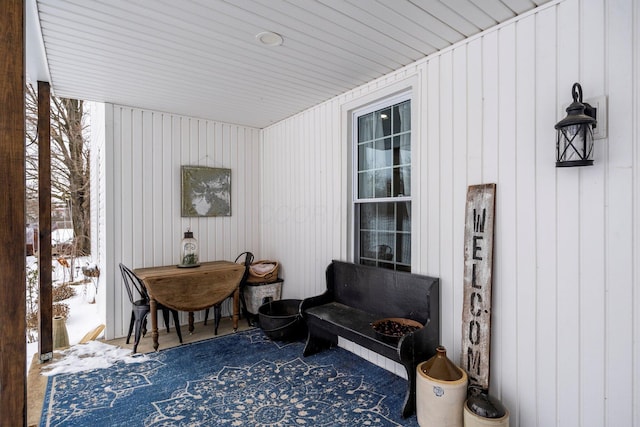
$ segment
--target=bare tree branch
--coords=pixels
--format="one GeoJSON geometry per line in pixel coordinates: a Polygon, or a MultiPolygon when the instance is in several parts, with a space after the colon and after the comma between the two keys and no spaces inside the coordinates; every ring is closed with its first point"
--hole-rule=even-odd
{"type": "MultiPolygon", "coordinates": [[[[41,142],[37,140],[38,97],[37,90],[29,84],[26,91],[26,120],[27,184],[28,198],[37,199],[38,156],[37,151],[38,144],[43,143],[51,144],[51,179],[52,205],[70,207],[72,224],[74,231],[74,244],[79,254],[88,254],[90,250],[90,157],[88,137],[88,118],[83,101],[56,97],[51,97],[51,141],[41,142]]],[[[36,219],[37,212],[28,212],[36,219]]]]}

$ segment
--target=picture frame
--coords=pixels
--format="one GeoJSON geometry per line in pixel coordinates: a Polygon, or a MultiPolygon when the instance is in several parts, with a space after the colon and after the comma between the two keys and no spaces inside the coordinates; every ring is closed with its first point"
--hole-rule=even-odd
{"type": "Polygon", "coordinates": [[[185,165],[181,167],[181,217],[216,217],[231,216],[231,169],[200,166],[191,166],[185,165]]]}

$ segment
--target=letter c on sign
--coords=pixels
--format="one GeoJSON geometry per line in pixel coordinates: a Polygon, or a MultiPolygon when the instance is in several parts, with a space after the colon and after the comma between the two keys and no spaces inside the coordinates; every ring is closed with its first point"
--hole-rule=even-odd
{"type": "Polygon", "coordinates": [[[477,317],[481,316],[482,312],[482,308],[481,307],[483,303],[482,295],[475,292],[471,294],[470,303],[470,310],[471,314],[475,317],[477,317]],[[476,307],[476,301],[477,303],[480,307],[476,307]]]}

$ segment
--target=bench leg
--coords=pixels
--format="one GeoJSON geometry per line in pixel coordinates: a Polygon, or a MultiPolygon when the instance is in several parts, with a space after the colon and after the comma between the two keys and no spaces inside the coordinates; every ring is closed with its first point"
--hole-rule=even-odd
{"type": "Polygon", "coordinates": [[[416,371],[417,367],[410,364],[404,364],[407,374],[408,383],[407,384],[407,389],[402,411],[402,418],[408,418],[416,412],[416,371]]]}
{"type": "Polygon", "coordinates": [[[320,352],[328,349],[337,345],[337,336],[330,335],[321,333],[316,333],[309,329],[306,344],[303,353],[303,358],[320,352]]]}

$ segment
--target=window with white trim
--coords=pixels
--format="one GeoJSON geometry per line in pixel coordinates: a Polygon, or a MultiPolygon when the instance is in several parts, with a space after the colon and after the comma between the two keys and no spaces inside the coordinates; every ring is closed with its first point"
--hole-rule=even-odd
{"type": "Polygon", "coordinates": [[[356,263],[403,271],[411,271],[411,101],[408,93],[353,113],[354,170],[354,259],[356,263]]]}

